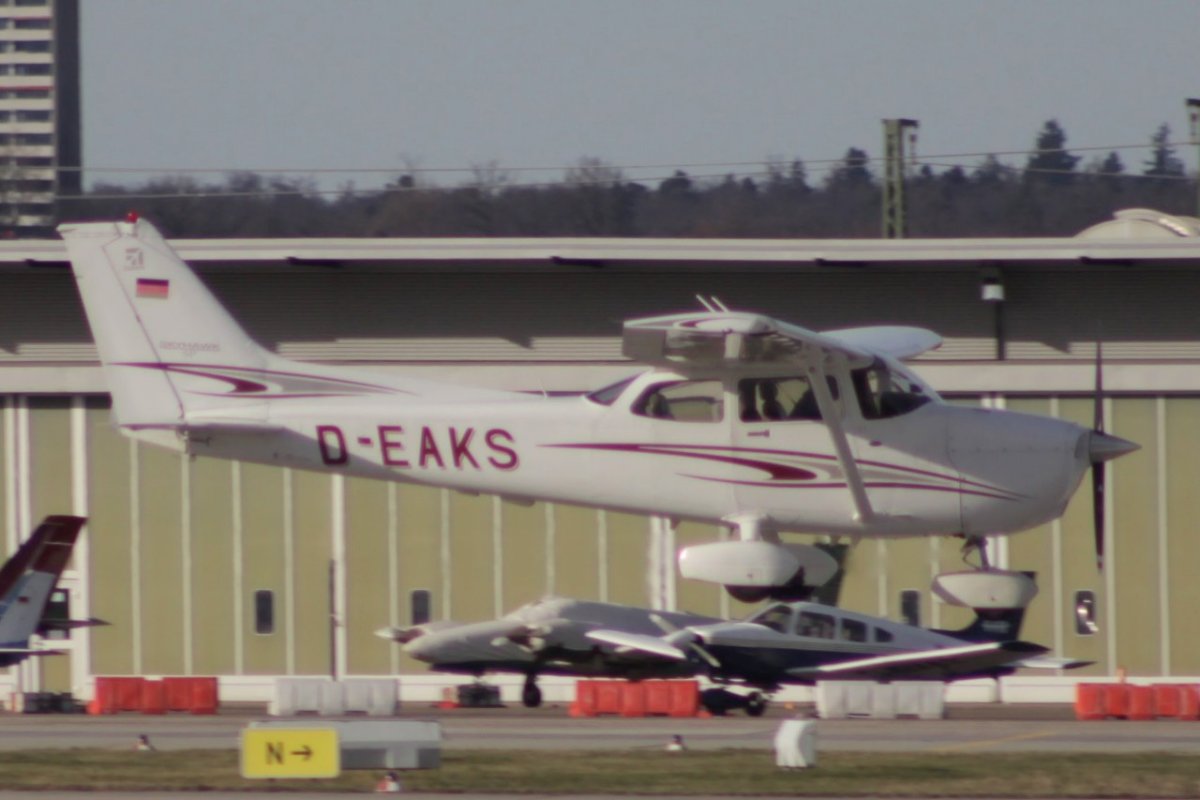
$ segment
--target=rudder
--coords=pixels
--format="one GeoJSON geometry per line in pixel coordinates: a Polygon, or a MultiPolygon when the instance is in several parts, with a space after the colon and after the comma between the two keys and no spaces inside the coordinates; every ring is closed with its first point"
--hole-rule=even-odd
{"type": "MultiPolygon", "coordinates": [[[[225,406],[221,393],[182,392],[179,383],[197,375],[227,383],[237,380],[228,373],[263,370],[273,358],[247,335],[150,223],[136,219],[129,221],[61,225],[58,230],[65,242],[87,316],[113,399],[113,417],[117,425],[129,429],[169,427],[182,423],[187,413],[225,406]]],[[[245,418],[255,416],[254,409],[241,402],[240,409],[245,418]]]]}

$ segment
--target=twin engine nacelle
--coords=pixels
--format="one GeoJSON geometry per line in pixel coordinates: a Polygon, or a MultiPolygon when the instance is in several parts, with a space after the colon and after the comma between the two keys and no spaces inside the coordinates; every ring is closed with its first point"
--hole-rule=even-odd
{"type": "Polygon", "coordinates": [[[827,553],[815,547],[801,544],[783,544],[756,540],[718,542],[691,546],[680,551],[678,558],[680,574],[686,578],[722,584],[735,599],[744,602],[757,602],[768,598],[780,600],[806,599],[814,588],[823,585],[838,572],[838,562],[827,553]]]}

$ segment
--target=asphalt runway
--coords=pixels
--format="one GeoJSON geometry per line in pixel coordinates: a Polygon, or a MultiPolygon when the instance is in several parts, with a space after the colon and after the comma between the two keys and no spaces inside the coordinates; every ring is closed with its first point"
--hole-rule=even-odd
{"type": "MultiPolygon", "coordinates": [[[[950,708],[944,720],[817,720],[818,749],[822,751],[930,752],[1167,752],[1200,754],[1200,723],[1165,720],[1150,722],[1109,721],[1077,722],[1066,706],[982,706],[950,708]]],[[[751,718],[739,713],[714,718],[570,719],[564,707],[527,710],[522,708],[441,710],[413,705],[400,712],[403,718],[441,721],[445,749],[616,749],[661,748],[674,733],[683,736],[689,749],[751,748],[769,749],[780,722],[793,714],[784,708],[771,708],[764,717],[751,718]]],[[[97,717],[78,715],[0,715],[0,750],[84,747],[132,749],[139,734],[146,734],[159,750],[238,748],[240,732],[251,720],[268,718],[257,710],[238,710],[207,717],[183,715],[149,716],[131,714],[97,717]]],[[[321,718],[304,717],[319,727],[321,718]]]]}

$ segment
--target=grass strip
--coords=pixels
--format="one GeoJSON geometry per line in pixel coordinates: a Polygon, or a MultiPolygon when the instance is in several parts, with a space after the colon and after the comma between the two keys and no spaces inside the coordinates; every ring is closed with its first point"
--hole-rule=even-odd
{"type": "MultiPolygon", "coordinates": [[[[404,790],[453,793],[652,794],[760,795],[874,797],[1103,798],[1179,798],[1200,796],[1200,758],[1176,754],[1060,753],[996,754],[822,753],[817,768],[791,771],[775,768],[772,753],[761,750],[733,749],[676,753],[641,751],[445,751],[440,770],[401,773],[404,790]]],[[[371,791],[383,771],[347,772],[334,781],[251,781],[240,778],[237,751],[192,750],[143,753],[95,749],[0,751],[0,789],[16,790],[200,791],[204,790],[371,791]]]]}

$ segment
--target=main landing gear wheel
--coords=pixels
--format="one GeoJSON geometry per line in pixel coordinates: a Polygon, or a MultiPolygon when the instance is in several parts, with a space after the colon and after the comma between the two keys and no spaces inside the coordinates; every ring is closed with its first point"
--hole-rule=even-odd
{"type": "Polygon", "coordinates": [[[754,692],[746,698],[745,709],[748,716],[755,717],[761,717],[765,712],[769,701],[760,692],[754,692]]]}
{"type": "Polygon", "coordinates": [[[528,708],[538,708],[542,703],[542,693],[535,681],[531,676],[524,684],[521,697],[523,705],[528,708]]]}

